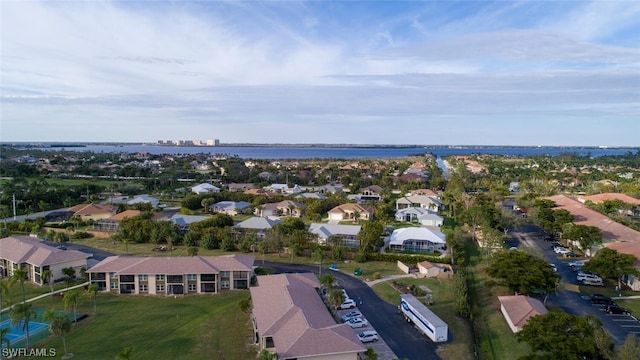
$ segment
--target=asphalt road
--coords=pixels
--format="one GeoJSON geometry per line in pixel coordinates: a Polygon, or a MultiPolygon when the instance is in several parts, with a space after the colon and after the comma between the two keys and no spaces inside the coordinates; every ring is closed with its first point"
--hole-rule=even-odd
{"type": "MultiPolygon", "coordinates": [[[[399,359],[417,360],[424,359],[441,359],[436,353],[437,345],[425,336],[421,334],[398,313],[396,306],[387,303],[379,298],[371,288],[359,279],[344,273],[332,271],[327,268],[322,268],[323,274],[330,273],[335,277],[339,285],[343,287],[352,299],[362,299],[362,304],[358,304],[358,308],[399,359]]],[[[260,261],[256,261],[256,265],[272,268],[280,273],[289,272],[312,272],[317,274],[319,268],[315,266],[266,262],[262,266],[260,261]]]]}
{"type": "MultiPolygon", "coordinates": [[[[640,322],[631,316],[627,315],[622,315],[606,314],[604,310],[604,305],[592,304],[587,297],[576,291],[560,290],[556,293],[550,294],[546,305],[560,308],[567,313],[578,316],[592,315],[597,317],[602,323],[602,327],[611,335],[612,339],[615,344],[622,344],[627,336],[632,333],[636,334],[640,333],[640,322]]],[[[576,279],[576,275],[568,265],[568,262],[574,259],[563,259],[556,254],[551,247],[551,242],[543,240],[540,230],[533,226],[528,226],[512,231],[512,235],[517,240],[519,249],[531,248],[536,247],[542,250],[544,258],[547,262],[556,264],[558,269],[558,273],[562,278],[562,282],[569,284],[580,285],[576,279]]]]}

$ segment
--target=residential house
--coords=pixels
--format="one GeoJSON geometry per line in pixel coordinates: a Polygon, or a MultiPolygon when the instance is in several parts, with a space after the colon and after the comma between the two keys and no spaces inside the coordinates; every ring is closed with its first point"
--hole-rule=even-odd
{"type": "Polygon", "coordinates": [[[257,189],[253,188],[255,189],[248,189],[243,192],[245,194],[257,196],[263,196],[268,197],[272,195],[272,193],[266,190],[262,189],[257,189]]]}
{"type": "Polygon", "coordinates": [[[317,236],[318,242],[320,244],[325,245],[329,243],[331,238],[335,238],[340,240],[341,245],[352,248],[359,248],[360,242],[358,236],[362,226],[356,225],[328,224],[320,223],[312,223],[309,228],[309,232],[317,236]]]}
{"type": "Polygon", "coordinates": [[[254,257],[245,255],[229,255],[224,256],[137,257],[133,256],[110,256],[97,264],[87,271],[91,283],[96,284],[101,291],[109,291],[117,294],[176,295],[217,293],[228,290],[248,289],[250,284],[253,273],[254,257]]]}
{"type": "Polygon", "coordinates": [[[631,207],[635,206],[635,208],[624,208],[618,209],[618,212],[625,215],[634,216],[640,216],[640,199],[637,199],[622,193],[602,193],[598,194],[589,196],[580,196],[576,199],[583,203],[590,201],[596,204],[604,203],[602,202],[607,201],[615,201],[617,200],[630,205],[631,207]]]}
{"type": "Polygon", "coordinates": [[[401,222],[416,222],[422,225],[427,226],[439,227],[443,225],[443,217],[439,216],[436,212],[423,208],[419,207],[409,207],[396,210],[395,216],[395,220],[401,222]]]}
{"type": "Polygon", "coordinates": [[[226,214],[230,216],[235,216],[244,213],[251,205],[251,203],[244,201],[234,202],[236,201],[222,201],[217,203],[216,203],[209,206],[209,211],[215,213],[221,213],[226,214]]]}
{"type": "Polygon", "coordinates": [[[256,343],[259,351],[265,350],[278,355],[279,360],[293,360],[297,359],[314,360],[360,360],[359,354],[367,350],[358,339],[355,332],[345,323],[337,324],[333,317],[328,311],[319,293],[320,283],[313,273],[296,273],[294,274],[285,274],[258,276],[257,285],[250,288],[252,303],[252,320],[256,343]]]}
{"type": "Polygon", "coordinates": [[[245,233],[251,233],[255,234],[259,238],[264,238],[266,235],[275,225],[284,223],[279,219],[271,219],[259,217],[252,217],[237,224],[233,227],[245,233]]]}
{"type": "Polygon", "coordinates": [[[220,188],[211,184],[207,183],[202,183],[191,187],[191,191],[196,194],[219,193],[220,192],[220,188]]]}
{"type": "Polygon", "coordinates": [[[210,218],[209,216],[195,215],[186,215],[177,213],[170,216],[165,220],[167,220],[177,225],[181,233],[185,233],[189,231],[189,226],[194,223],[206,220],[210,218]]]}
{"type": "Polygon", "coordinates": [[[337,206],[330,210],[328,212],[329,221],[344,221],[349,220],[353,221],[362,220],[371,220],[373,217],[373,210],[370,208],[359,204],[353,203],[348,203],[337,206]]]}
{"type": "Polygon", "coordinates": [[[73,212],[74,216],[78,216],[82,221],[93,220],[99,220],[108,218],[116,214],[118,208],[112,205],[98,204],[79,204],[68,209],[69,212],[73,212]]]}
{"type": "Polygon", "coordinates": [[[544,305],[540,300],[523,295],[514,295],[512,296],[498,296],[501,306],[501,311],[511,330],[514,333],[521,331],[523,327],[532,316],[543,315],[548,312],[544,305]]]}
{"type": "Polygon", "coordinates": [[[142,194],[143,195],[137,195],[132,197],[128,196],[122,196],[112,197],[108,198],[107,203],[115,204],[119,204],[132,205],[143,203],[149,203],[154,208],[158,207],[159,203],[159,199],[151,196],[142,194]]]}
{"type": "Polygon", "coordinates": [[[231,183],[226,185],[226,188],[231,192],[243,192],[250,189],[254,189],[255,188],[254,184],[250,183],[231,183]]]}
{"type": "Polygon", "coordinates": [[[417,252],[432,253],[436,251],[442,252],[446,244],[446,236],[441,232],[434,229],[423,227],[408,227],[394,230],[389,239],[389,248],[392,250],[399,250],[417,252]]]}
{"type": "Polygon", "coordinates": [[[304,192],[306,193],[302,193],[295,196],[296,199],[313,199],[322,200],[326,199],[326,196],[320,193],[316,193],[304,192]]]}
{"type": "Polygon", "coordinates": [[[418,189],[414,190],[411,190],[408,194],[407,192],[406,196],[415,195],[423,195],[436,198],[439,198],[438,194],[434,191],[430,189],[418,189]]]}
{"type": "Polygon", "coordinates": [[[302,217],[306,208],[306,205],[293,201],[289,200],[285,200],[277,203],[270,203],[264,204],[260,206],[255,209],[255,215],[262,217],[302,217]]]}
{"type": "Polygon", "coordinates": [[[44,285],[47,280],[42,278],[43,273],[47,270],[51,272],[52,282],[65,278],[62,269],[72,267],[79,276],[82,268],[87,268],[87,260],[90,256],[89,254],[74,250],[64,250],[50,245],[35,238],[20,236],[12,236],[0,239],[0,273],[2,278],[11,276],[16,269],[21,268],[26,270],[27,274],[27,280],[39,285],[44,285]]]}
{"type": "Polygon", "coordinates": [[[343,186],[342,184],[338,183],[330,183],[321,186],[315,187],[314,186],[313,191],[315,191],[321,194],[331,194],[344,191],[343,186]]]}
{"type": "Polygon", "coordinates": [[[126,210],[121,212],[106,219],[100,220],[93,223],[93,230],[99,231],[110,232],[118,232],[119,230],[120,221],[126,218],[132,218],[141,214],[141,210],[126,210]]]}
{"type": "Polygon", "coordinates": [[[265,190],[275,193],[283,194],[284,195],[301,193],[304,190],[300,186],[296,184],[291,188],[289,188],[287,184],[271,184],[271,185],[265,188],[265,190]]]}
{"type": "Polygon", "coordinates": [[[431,210],[437,212],[443,209],[443,203],[436,197],[429,196],[425,195],[409,195],[396,200],[396,209],[399,209],[411,207],[418,207],[431,210]]]}
{"type": "Polygon", "coordinates": [[[377,185],[371,185],[360,190],[359,194],[359,198],[362,202],[379,201],[383,198],[382,193],[384,189],[381,187],[377,185]]]}

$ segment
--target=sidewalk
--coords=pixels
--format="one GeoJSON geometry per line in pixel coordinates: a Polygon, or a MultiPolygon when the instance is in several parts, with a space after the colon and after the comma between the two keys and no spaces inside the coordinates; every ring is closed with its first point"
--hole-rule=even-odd
{"type": "Polygon", "coordinates": [[[400,275],[392,275],[375,280],[364,282],[370,287],[379,283],[383,282],[400,278],[406,278],[410,277],[415,278],[415,274],[404,274],[400,275]]]}
{"type": "MultiPolygon", "coordinates": [[[[26,302],[31,302],[56,294],[64,292],[78,288],[86,286],[90,284],[90,282],[86,282],[81,284],[75,285],[71,287],[66,288],[53,291],[54,292],[49,292],[26,300],[26,302]]],[[[15,304],[3,309],[2,308],[2,312],[10,311],[16,304],[15,304]]]]}

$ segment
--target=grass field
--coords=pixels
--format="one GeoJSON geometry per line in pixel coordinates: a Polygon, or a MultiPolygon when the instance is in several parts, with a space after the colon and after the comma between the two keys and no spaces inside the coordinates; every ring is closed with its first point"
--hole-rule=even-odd
{"type": "MultiPolygon", "coordinates": [[[[134,346],[132,359],[223,359],[236,360],[255,359],[257,353],[250,345],[252,332],[248,314],[241,312],[237,302],[249,296],[248,291],[234,291],[216,295],[189,296],[174,298],[168,298],[137,296],[120,296],[102,293],[98,297],[97,315],[93,315],[93,310],[86,296],[80,302],[78,311],[91,315],[73,327],[67,338],[67,350],[74,354],[74,359],[113,359],[124,347],[134,346]]],[[[55,347],[59,355],[63,353],[61,337],[50,336],[34,345],[36,347],[55,347]]],[[[63,309],[62,299],[56,298],[47,298],[33,304],[37,307],[63,309]]]]}
{"type": "MultiPolygon", "coordinates": [[[[403,278],[399,280],[408,285],[413,284],[427,286],[432,292],[434,303],[428,307],[446,322],[453,337],[449,343],[440,347],[438,353],[444,360],[456,360],[473,359],[473,340],[469,323],[465,320],[455,315],[453,308],[454,299],[453,282],[448,280],[403,278]]],[[[388,302],[395,305],[399,304],[400,298],[400,293],[392,285],[390,281],[375,284],[372,289],[377,293],[379,297],[388,302]]]]}

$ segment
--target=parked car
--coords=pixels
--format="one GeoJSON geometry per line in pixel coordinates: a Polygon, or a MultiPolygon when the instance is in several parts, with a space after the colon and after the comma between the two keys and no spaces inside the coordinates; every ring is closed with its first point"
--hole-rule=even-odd
{"type": "Polygon", "coordinates": [[[562,255],[563,258],[572,258],[577,257],[579,256],[575,253],[571,251],[567,251],[569,252],[563,252],[562,255]]]}
{"type": "Polygon", "coordinates": [[[351,328],[360,328],[368,326],[369,324],[367,320],[361,317],[355,317],[353,318],[352,318],[347,322],[351,328]]]}
{"type": "Polygon", "coordinates": [[[340,305],[339,305],[337,309],[340,310],[348,309],[352,309],[356,307],[356,302],[352,299],[347,299],[340,305]]]}
{"type": "Polygon", "coordinates": [[[608,314],[627,314],[628,312],[627,310],[614,304],[611,304],[606,306],[605,311],[608,314]]]}
{"type": "Polygon", "coordinates": [[[599,278],[586,278],[581,282],[585,285],[594,286],[604,286],[604,283],[602,279],[598,277],[599,278]]]}
{"type": "Polygon", "coordinates": [[[341,318],[342,321],[345,322],[349,321],[352,318],[359,317],[363,316],[361,312],[357,310],[354,310],[342,315],[341,318]]]}
{"type": "Polygon", "coordinates": [[[358,337],[362,343],[373,342],[375,342],[379,340],[379,336],[378,336],[377,332],[370,330],[366,331],[364,331],[357,334],[358,337]]]}
{"type": "Polygon", "coordinates": [[[592,294],[590,297],[590,301],[594,304],[607,304],[605,305],[613,304],[613,301],[609,297],[599,294],[592,294]]]}
{"type": "Polygon", "coordinates": [[[549,262],[549,266],[554,270],[552,271],[557,272],[557,268],[556,264],[550,263],[549,262]]]}
{"type": "Polygon", "coordinates": [[[598,279],[602,280],[598,275],[587,272],[581,271],[579,271],[576,277],[577,281],[582,281],[586,279],[598,279]]]}
{"type": "Polygon", "coordinates": [[[554,248],[554,252],[557,254],[562,254],[567,253],[572,251],[564,247],[560,246],[554,248]]]}
{"type": "Polygon", "coordinates": [[[568,262],[568,266],[572,268],[579,267],[583,266],[586,262],[588,260],[574,260],[576,261],[572,261],[568,262]]]}

